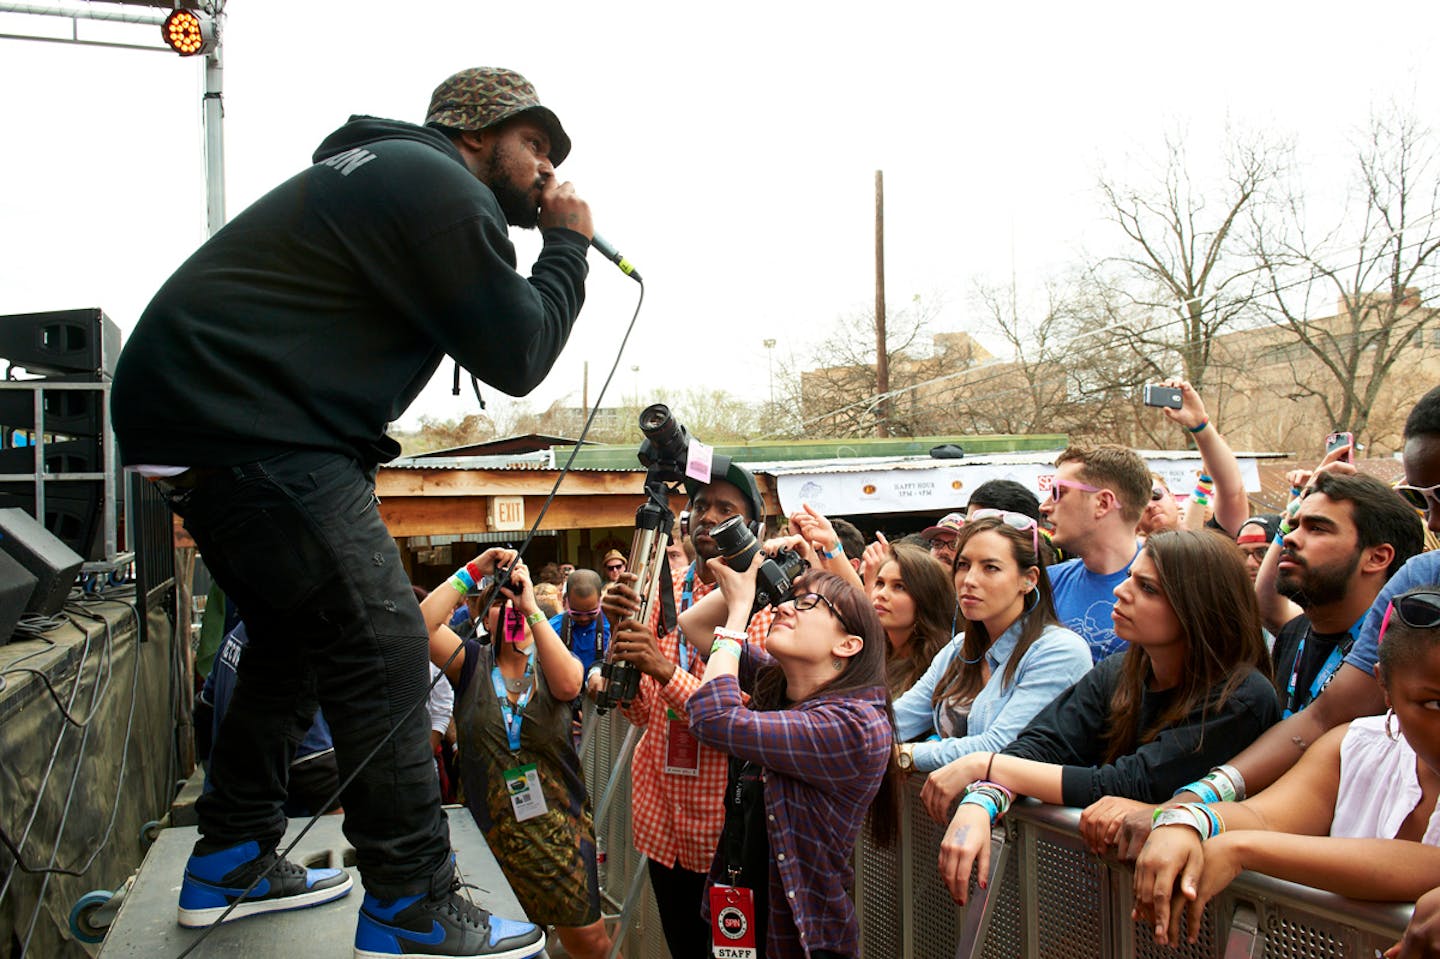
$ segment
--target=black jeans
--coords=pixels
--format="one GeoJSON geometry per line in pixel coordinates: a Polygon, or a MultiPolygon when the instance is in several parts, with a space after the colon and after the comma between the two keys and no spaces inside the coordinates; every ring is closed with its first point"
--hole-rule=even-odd
{"type": "Polygon", "coordinates": [[[712,955],[710,926],[703,917],[701,912],[707,877],[705,873],[691,871],[677,865],[670,867],[663,866],[653,860],[648,860],[649,876],[668,949],[673,959],[708,959],[712,955]]]}
{"type": "Polygon", "coordinates": [[[279,842],[287,823],[283,813],[289,765],[319,703],[331,728],[341,781],[354,771],[393,727],[398,729],[342,794],[345,833],[355,850],[365,889],[383,900],[428,891],[451,871],[448,826],[443,817],[424,701],[429,680],[427,632],[393,540],[380,518],[371,475],[348,457],[317,451],[298,451],[230,468],[196,471],[161,485],[173,510],[181,516],[214,578],[239,607],[251,640],[239,667],[235,692],[212,752],[210,770],[214,790],[197,801],[201,855],[254,839],[266,850],[279,842]]]}

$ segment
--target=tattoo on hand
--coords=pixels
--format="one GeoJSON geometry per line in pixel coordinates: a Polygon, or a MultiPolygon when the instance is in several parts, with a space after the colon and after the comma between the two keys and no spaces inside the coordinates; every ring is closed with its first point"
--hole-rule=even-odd
{"type": "Polygon", "coordinates": [[[969,832],[972,827],[969,825],[962,825],[956,828],[950,839],[955,843],[963,844],[967,837],[969,832]]]}

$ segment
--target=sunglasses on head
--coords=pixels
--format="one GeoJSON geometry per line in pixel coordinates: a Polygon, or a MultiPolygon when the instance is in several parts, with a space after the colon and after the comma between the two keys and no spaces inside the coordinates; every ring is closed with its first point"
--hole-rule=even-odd
{"type": "Polygon", "coordinates": [[[1004,524],[1022,533],[1032,532],[1032,547],[1038,555],[1038,537],[1039,523],[1034,519],[1024,514],[1000,509],[988,508],[974,510],[968,518],[972,522],[989,518],[994,518],[999,520],[1004,524]]]}
{"type": "Polygon", "coordinates": [[[1430,629],[1440,626],[1440,589],[1425,589],[1410,592],[1394,598],[1389,603],[1378,634],[1377,645],[1382,642],[1393,616],[1397,618],[1406,626],[1416,629],[1430,629]]]}
{"type": "Polygon", "coordinates": [[[1428,487],[1418,487],[1406,484],[1400,484],[1395,487],[1396,492],[1412,507],[1423,512],[1428,517],[1433,509],[1440,505],[1440,484],[1428,487]]]}
{"type": "Polygon", "coordinates": [[[1054,478],[1051,484],[1051,500],[1057,502],[1061,499],[1064,489],[1075,489],[1089,493],[1099,492],[1102,488],[1093,486],[1076,481],[1054,478]]]}

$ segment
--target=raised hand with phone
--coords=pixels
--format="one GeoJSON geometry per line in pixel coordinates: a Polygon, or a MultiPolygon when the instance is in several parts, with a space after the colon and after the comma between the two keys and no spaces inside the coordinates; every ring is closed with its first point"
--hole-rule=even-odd
{"type": "Polygon", "coordinates": [[[1184,428],[1195,443],[1201,457],[1204,474],[1213,479],[1213,495],[1209,497],[1215,521],[1233,537],[1250,514],[1249,503],[1238,463],[1231,449],[1212,421],[1198,392],[1188,381],[1176,378],[1145,386],[1145,404],[1159,407],[1166,418],[1184,428]],[[1174,402],[1178,393],[1178,405],[1174,402]]]}

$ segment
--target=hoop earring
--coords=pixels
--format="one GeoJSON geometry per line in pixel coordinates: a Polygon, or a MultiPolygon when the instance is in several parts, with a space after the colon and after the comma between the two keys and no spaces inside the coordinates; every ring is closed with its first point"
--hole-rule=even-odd
{"type": "Polygon", "coordinates": [[[1384,728],[1387,739],[1393,742],[1398,738],[1392,728],[1392,722],[1395,718],[1393,708],[1387,709],[1384,728]]]}

